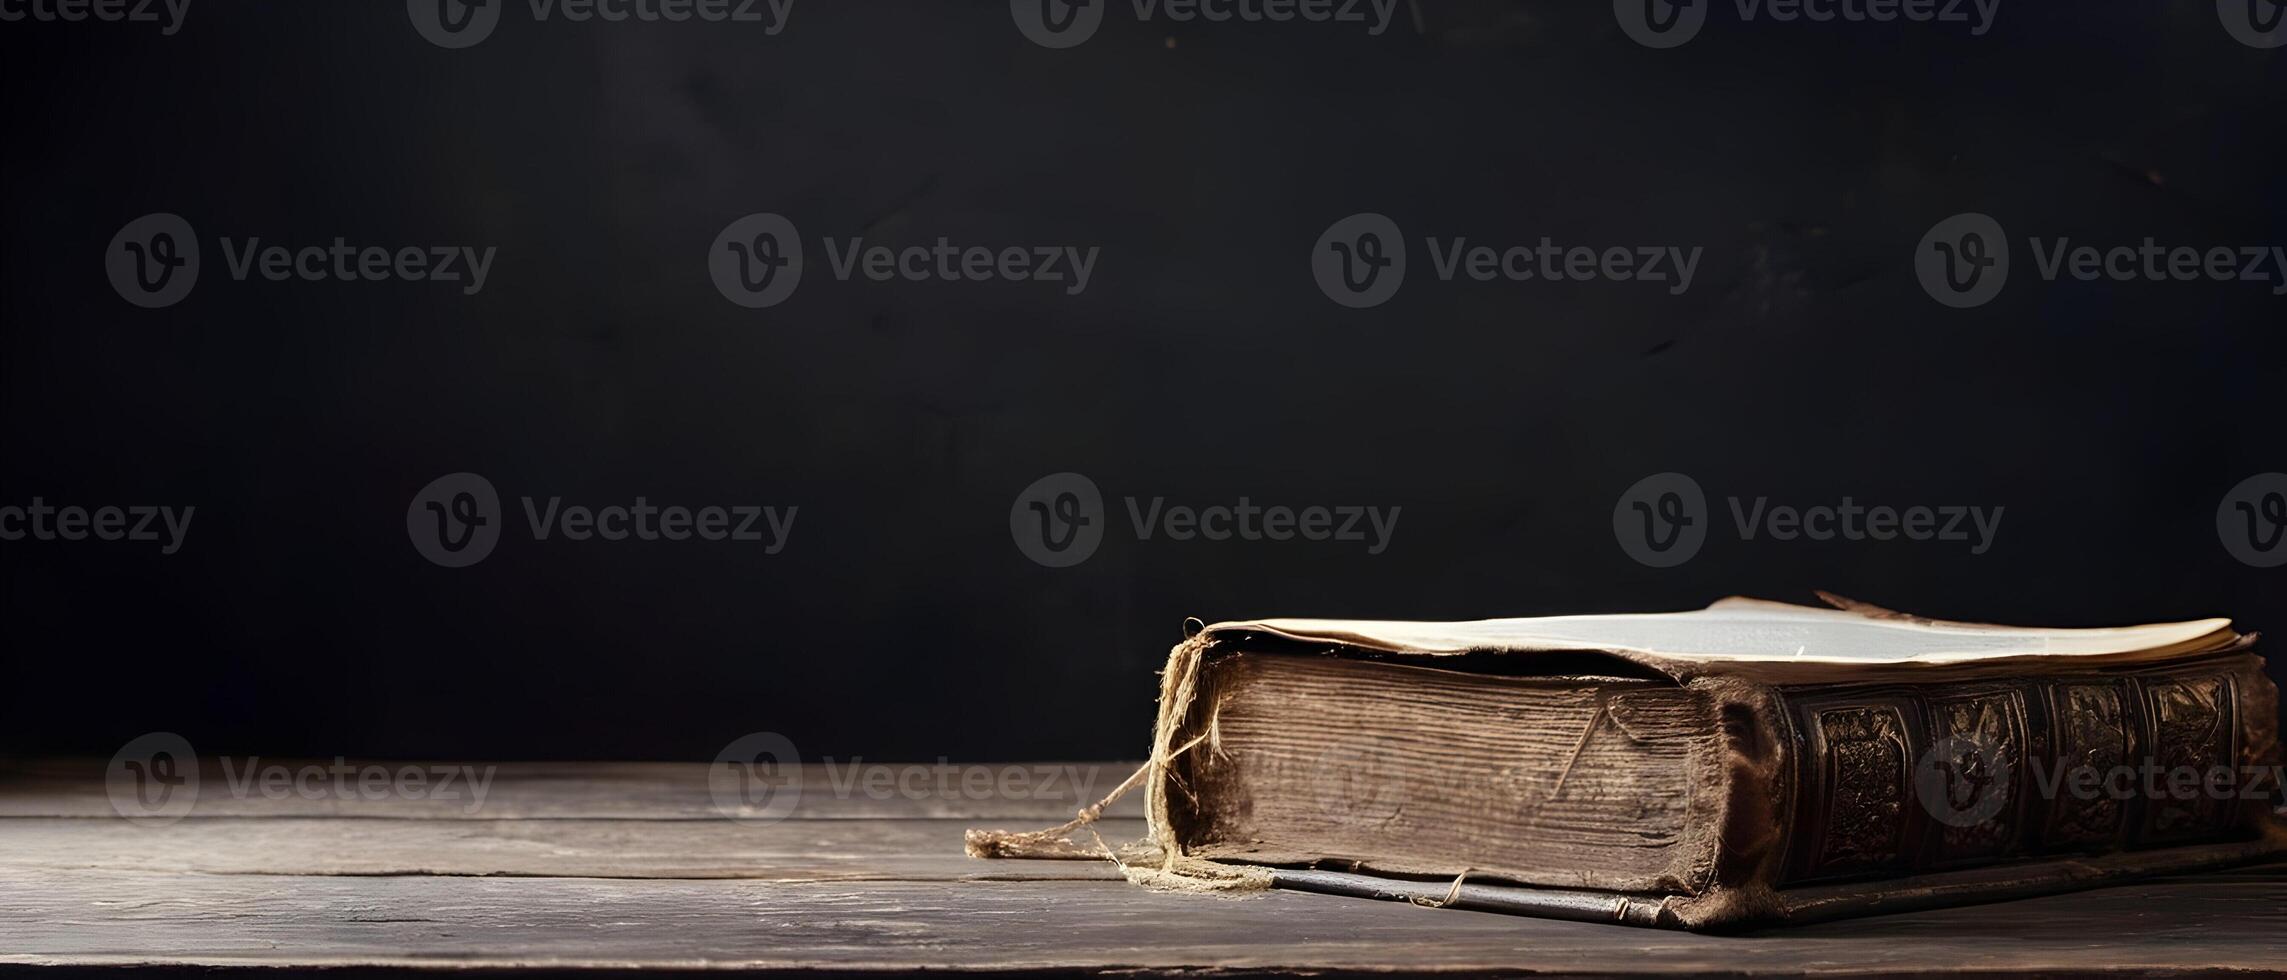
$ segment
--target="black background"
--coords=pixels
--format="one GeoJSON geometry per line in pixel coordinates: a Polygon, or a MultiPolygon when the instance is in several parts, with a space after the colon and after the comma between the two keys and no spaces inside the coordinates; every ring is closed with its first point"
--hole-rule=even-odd
{"type": "Polygon", "coordinates": [[[2066,626],[2231,615],[2245,628],[2287,628],[2287,570],[2243,566],[2217,540],[2216,505],[2243,477],[2287,468],[2279,421],[2287,320],[2265,284],[2040,282],[2023,238],[2208,246],[2287,243],[2287,57],[2233,42],[2209,3],[2005,3],[1984,37],[1957,25],[1744,22],[1724,3],[1692,44],[1654,52],[1627,39],[1607,3],[1417,0],[1382,38],[1350,25],[1141,24],[1119,3],[1092,42],[1057,52],[1027,42],[1001,0],[800,0],[780,37],[752,25],[535,23],[519,2],[487,42],[456,52],[423,41],[400,2],[196,3],[176,37],[146,25],[0,23],[0,71],[10,108],[0,260],[0,502],[196,505],[187,544],[0,543],[0,749],[105,755],[142,731],[177,730],[206,752],[396,757],[705,758],[745,731],[784,732],[809,756],[975,760],[1142,755],[1159,664],[1184,619],[1291,615],[1426,618],[1688,608],[1732,592],[1805,601],[1816,587],[1930,615],[2066,626]],[[1044,285],[834,282],[818,253],[799,292],[772,310],[734,307],[707,280],[705,249],[728,221],[757,210],[786,214],[807,239],[1101,246],[1094,282],[1076,298],[1044,285]],[[480,566],[436,568],[409,545],[404,510],[429,480],[463,469],[487,475],[506,499],[800,506],[789,547],[507,540],[480,566]],[[1122,498],[1403,507],[1391,545],[1139,540],[1122,529],[1078,568],[1041,568],[1011,542],[1009,504],[1035,478],[1068,469],[1092,476],[1124,528],[1122,498]],[[1625,283],[1440,283],[1417,248],[1425,235],[1498,243],[1704,246],[1689,293],[1625,283]],[[432,283],[231,282],[216,243],[223,236],[278,244],[496,245],[490,283],[475,297],[432,283]],[[1790,503],[1974,504],[2007,508],[1990,553],[1956,543],[1739,541],[1723,498],[1790,503]],[[1308,250],[1332,221],[1361,210],[1391,215],[1418,250],[1405,289],[1378,309],[1340,309],[1310,279],[1308,250]],[[1993,214],[2020,250],[2009,287],[1984,308],[1943,309],[1916,284],[1911,251],[1933,222],[1965,210],[1993,214]],[[1691,473],[1713,498],[1720,531],[1682,568],[1640,567],[1614,541],[1612,505],[1640,477],[1691,473]],[[104,279],[102,253],[125,222],[158,210],[184,215],[207,251],[197,290],[167,310],[131,308],[104,279]]]}

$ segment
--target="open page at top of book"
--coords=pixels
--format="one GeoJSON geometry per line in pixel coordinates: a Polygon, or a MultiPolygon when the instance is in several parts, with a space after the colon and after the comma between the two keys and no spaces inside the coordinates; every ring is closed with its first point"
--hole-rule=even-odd
{"type": "Polygon", "coordinates": [[[1851,609],[1828,609],[1733,597],[1701,610],[1669,613],[1536,617],[1454,622],[1279,619],[1219,623],[1207,628],[1212,640],[1249,634],[1403,654],[1506,653],[1601,651],[1652,663],[1957,664],[2020,657],[2066,657],[2138,662],[2185,656],[2231,647],[2241,641],[2226,618],[2108,628],[2030,628],[1927,620],[1853,604],[1851,609]]]}

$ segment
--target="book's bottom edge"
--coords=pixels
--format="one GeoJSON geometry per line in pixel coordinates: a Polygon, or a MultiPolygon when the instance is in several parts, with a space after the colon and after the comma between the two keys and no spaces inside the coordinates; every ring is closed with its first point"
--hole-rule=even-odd
{"type": "Polygon", "coordinates": [[[1711,931],[1808,924],[1844,918],[2016,900],[2104,886],[2157,876],[2192,873],[2257,863],[2287,855],[2278,836],[2255,840],[2089,856],[2062,857],[1889,879],[1777,889],[1755,897],[1724,888],[1701,896],[1602,892],[1489,883],[1422,881],[1317,869],[1272,868],[1276,887],[1367,898],[1406,901],[1421,905],[1579,921],[1711,931]]]}
{"type": "Polygon", "coordinates": [[[1271,871],[1274,887],[1385,900],[1400,900],[1433,907],[1496,912],[1589,922],[1616,922],[1634,925],[1681,927],[1681,923],[1668,921],[1667,902],[1675,897],[1495,884],[1445,883],[1383,877],[1371,874],[1323,870],[1278,868],[1271,871]]]}
{"type": "Polygon", "coordinates": [[[1793,924],[1924,909],[1999,902],[2094,888],[2159,876],[2196,873],[2252,864],[2287,856],[2287,843],[2274,831],[2256,839],[2084,856],[2067,856],[1883,880],[1795,887],[1774,892],[1779,905],[1778,922],[1793,924]]]}

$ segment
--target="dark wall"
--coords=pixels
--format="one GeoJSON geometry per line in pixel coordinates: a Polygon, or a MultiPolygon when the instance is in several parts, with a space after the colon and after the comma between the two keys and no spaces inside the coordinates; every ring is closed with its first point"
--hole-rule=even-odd
{"type": "Polygon", "coordinates": [[[1439,618],[1694,607],[1731,592],[1805,601],[1814,587],[1940,616],[2079,626],[2226,614],[2248,628],[2287,628],[2287,571],[2239,561],[2218,535],[2218,506],[2248,476],[2287,469],[2281,283],[2041,281],[2025,243],[2287,246],[2287,54],[2235,42],[2207,3],[2006,4],[1982,36],[1961,25],[1771,22],[1720,3],[1691,44],[1659,51],[1632,42],[1606,3],[1409,0],[1383,37],[1349,25],[1141,23],[1122,0],[1087,44],[1056,51],[1028,42],[999,0],[799,0],[782,35],[752,25],[538,22],[520,1],[481,45],[447,51],[415,33],[405,3],[195,3],[178,34],[134,24],[0,23],[10,140],[0,155],[0,504],[196,506],[184,543],[0,542],[0,750],[105,754],[142,731],[176,730],[206,751],[412,757],[705,758],[741,732],[778,730],[808,753],[973,760],[1141,755],[1160,661],[1186,615],[1439,618]],[[516,498],[799,507],[781,553],[748,542],[533,541],[516,498]],[[835,281],[820,238],[1102,249],[1078,296],[1050,284],[835,281]],[[1438,282],[1423,237],[1531,244],[1702,248],[1688,291],[1634,282],[1438,282]],[[219,240],[498,249],[481,293],[433,282],[233,281],[219,240]],[[1361,542],[1138,540],[1123,498],[1196,506],[1236,503],[1401,508],[1381,553],[1361,542]],[[1987,551],[1965,542],[1741,540],[1727,504],[1830,505],[2004,507],[1987,551]],[[1411,241],[1404,289],[1379,307],[1344,309],[1311,276],[1320,233],[1358,211],[1388,215],[1411,241]],[[749,212],[783,214],[810,250],[799,290],[765,310],[733,305],[708,278],[715,236],[749,212]],[[1992,215],[2016,250],[2006,290],[1977,308],[1942,307],[1916,279],[1923,233],[1959,212],[1992,215]],[[203,248],[197,287],[175,306],[137,309],[105,277],[113,235],[150,212],[180,214],[203,248]],[[433,479],[466,470],[498,488],[504,536],[480,564],[441,568],[413,546],[407,508],[433,479]],[[1685,472],[1708,496],[1706,545],[1681,566],[1647,567],[1616,540],[1614,506],[1641,478],[1685,472]],[[1010,509],[1038,478],[1085,473],[1104,495],[1102,545],[1077,566],[1046,568],[1016,546],[1010,509]]]}

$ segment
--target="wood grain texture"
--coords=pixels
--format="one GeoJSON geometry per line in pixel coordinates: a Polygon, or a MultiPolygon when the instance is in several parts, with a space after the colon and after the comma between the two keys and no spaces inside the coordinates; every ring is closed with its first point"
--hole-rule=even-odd
{"type": "Polygon", "coordinates": [[[1761,936],[1717,937],[1456,911],[1284,891],[1237,897],[1159,893],[1112,881],[795,883],[565,879],[263,877],[11,869],[0,872],[0,963],[62,965],[341,965],[827,969],[1520,971],[1604,974],[1789,974],[1838,969],[1856,973],[2000,971],[2169,973],[2214,970],[2277,972],[2287,965],[2287,876],[2156,882],[2071,896],[1860,920],[1761,936]]]}
{"type": "MultiPolygon", "coordinates": [[[[240,800],[241,816],[202,815],[162,826],[111,818],[98,783],[89,813],[87,788],[19,797],[0,782],[0,800],[14,812],[76,808],[75,815],[0,818],[0,972],[77,978],[123,967],[286,968],[841,971],[866,969],[1163,974],[1387,972],[1728,975],[1965,973],[2287,974],[2287,865],[2156,881],[2044,899],[1886,916],[1749,936],[1708,936],[1545,920],[1281,891],[1239,898],[1154,892],[1124,882],[1098,862],[976,861],[959,856],[961,830],[990,821],[914,818],[793,819],[767,825],[696,817],[689,789],[656,804],[634,788],[645,779],[676,786],[648,766],[589,774],[578,767],[502,767],[513,799],[547,818],[423,819],[390,802],[371,803],[388,819],[309,815],[304,801],[240,800]]],[[[1100,828],[1109,841],[1136,836],[1141,821],[1115,817],[1100,828]]]]}
{"type": "MultiPolygon", "coordinates": [[[[466,794],[453,798],[360,798],[357,793],[305,796],[290,789],[274,797],[244,778],[249,760],[201,758],[198,801],[189,818],[314,817],[361,819],[525,820],[554,819],[720,820],[725,816],[712,799],[705,763],[486,763],[494,768],[481,807],[466,794]]],[[[852,763],[787,766],[782,777],[798,799],[788,817],[796,819],[923,818],[1030,821],[1051,825],[1063,822],[1123,781],[1140,763],[1025,763],[1003,766],[924,763],[852,763]],[[1024,771],[1020,792],[1004,792],[1003,773],[1024,771]]],[[[117,817],[106,791],[103,759],[0,759],[0,817],[117,817]]],[[[1141,817],[1140,799],[1130,796],[1106,812],[1111,815],[1141,817]]],[[[334,760],[264,759],[259,763],[293,770],[334,760]]],[[[389,769],[425,763],[387,762],[389,769]]]]}
{"type": "MultiPolygon", "coordinates": [[[[19,818],[0,821],[0,870],[94,870],[263,875],[393,875],[736,879],[788,881],[943,881],[1014,879],[1124,880],[1110,861],[978,861],[963,856],[962,833],[971,823],[957,820],[791,820],[770,824],[685,820],[401,820],[214,818],[154,826],[122,820],[19,818]]],[[[1123,843],[1143,837],[1142,819],[1114,817],[1100,822],[1099,831],[1108,842],[1123,843]]]]}

